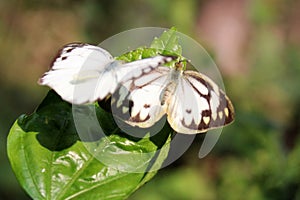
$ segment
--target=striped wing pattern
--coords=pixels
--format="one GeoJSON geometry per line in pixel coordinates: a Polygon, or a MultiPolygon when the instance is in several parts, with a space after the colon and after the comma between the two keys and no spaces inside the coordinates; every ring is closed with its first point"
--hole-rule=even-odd
{"type": "Polygon", "coordinates": [[[193,71],[184,71],[163,67],[159,67],[147,73],[143,74],[139,77],[125,82],[119,90],[113,95],[112,102],[113,113],[129,124],[131,125],[145,128],[150,127],[156,122],[165,114],[167,114],[167,119],[172,128],[177,132],[187,134],[192,134],[204,132],[211,129],[221,127],[234,121],[234,110],[231,102],[225,94],[213,81],[203,74],[193,71]]]}
{"type": "Polygon", "coordinates": [[[161,94],[165,88],[168,81],[168,73],[171,68],[165,67],[158,67],[146,73],[144,73],[139,77],[131,79],[123,83],[121,87],[112,95],[112,102],[111,107],[114,114],[129,124],[133,126],[139,126],[137,127],[147,128],[151,126],[161,118],[165,113],[164,106],[161,105],[161,94]]]}

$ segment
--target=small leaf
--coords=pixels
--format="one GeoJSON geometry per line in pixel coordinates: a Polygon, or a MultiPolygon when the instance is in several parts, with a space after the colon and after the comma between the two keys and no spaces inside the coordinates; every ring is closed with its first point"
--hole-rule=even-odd
{"type": "Polygon", "coordinates": [[[174,27],[167,31],[164,31],[160,37],[154,39],[150,47],[151,48],[153,48],[159,50],[162,55],[176,55],[180,56],[182,53],[182,49],[178,42],[178,37],[176,29],[174,27]]]}
{"type": "Polygon", "coordinates": [[[116,59],[118,60],[122,60],[126,62],[131,62],[133,61],[142,59],[152,57],[159,55],[173,55],[180,56],[181,58],[182,50],[182,49],[178,41],[178,37],[177,33],[176,28],[173,27],[167,31],[164,31],[160,37],[155,37],[150,46],[150,48],[148,47],[141,47],[117,57],[116,59]]]}
{"type": "Polygon", "coordinates": [[[157,49],[153,48],[139,48],[124,54],[116,58],[118,60],[122,60],[126,62],[130,62],[146,58],[153,57],[159,54],[159,51],[157,49]]]}

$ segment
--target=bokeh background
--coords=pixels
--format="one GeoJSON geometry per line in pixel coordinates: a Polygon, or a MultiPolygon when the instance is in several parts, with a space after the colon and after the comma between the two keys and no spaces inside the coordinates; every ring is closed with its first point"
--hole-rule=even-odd
{"type": "Polygon", "coordinates": [[[211,200],[220,199],[230,200],[241,199],[276,199],[280,200],[300,199],[300,59],[300,1],[294,0],[147,0],[98,0],[0,0],[0,169],[0,199],[30,199],[19,186],[9,164],[6,153],[6,139],[11,125],[20,114],[31,113],[47,93],[47,88],[38,86],[36,81],[48,68],[51,61],[57,51],[63,44],[75,41],[80,41],[96,44],[117,33],[133,28],[150,26],[170,28],[175,25],[179,31],[194,38],[210,53],[222,73],[227,93],[233,101],[236,111],[236,122],[225,128],[217,144],[209,155],[202,159],[197,158],[203,136],[199,135],[189,150],[178,160],[170,166],[161,170],[155,178],[136,192],[130,199],[158,200],[173,199],[211,200]]]}

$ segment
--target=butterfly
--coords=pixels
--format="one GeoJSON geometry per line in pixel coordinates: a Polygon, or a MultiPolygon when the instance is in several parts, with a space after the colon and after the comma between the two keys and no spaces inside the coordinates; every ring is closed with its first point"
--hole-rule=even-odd
{"type": "Polygon", "coordinates": [[[101,100],[114,93],[120,83],[129,79],[140,77],[158,67],[175,59],[177,57],[171,56],[162,56],[160,55],[150,58],[143,59],[127,63],[123,63],[119,60],[115,60],[109,52],[98,46],[82,43],[72,43],[66,45],[60,49],[51,66],[50,70],[41,77],[38,82],[41,85],[46,85],[55,90],[64,100],[74,104],[81,104],[94,102],[98,100],[101,100]]]}
{"type": "Polygon", "coordinates": [[[58,53],[51,65],[51,69],[47,72],[39,79],[38,83],[42,85],[46,85],[53,89],[65,100],[73,104],[79,104],[90,103],[102,100],[112,95],[111,100],[111,107],[114,115],[120,118],[130,125],[145,128],[150,127],[156,123],[163,115],[167,114],[167,119],[172,128],[179,133],[192,134],[205,132],[213,128],[221,127],[234,121],[234,109],[230,100],[220,88],[208,77],[200,73],[193,71],[182,71],[182,62],[178,62],[171,68],[164,66],[167,63],[177,60],[177,56],[157,56],[127,63],[123,63],[114,59],[110,53],[100,47],[82,43],[71,43],[63,47],[58,53]]]}
{"type": "Polygon", "coordinates": [[[234,120],[234,109],[230,100],[222,90],[208,77],[203,74],[190,70],[182,70],[183,66],[183,62],[177,62],[173,68],[159,66],[150,70],[141,76],[131,78],[124,82],[113,95],[111,101],[112,112],[119,118],[131,125],[146,128],[153,126],[162,116],[167,115],[167,120],[172,128],[178,133],[189,134],[203,133],[211,129],[221,127],[230,123],[234,120]]]}

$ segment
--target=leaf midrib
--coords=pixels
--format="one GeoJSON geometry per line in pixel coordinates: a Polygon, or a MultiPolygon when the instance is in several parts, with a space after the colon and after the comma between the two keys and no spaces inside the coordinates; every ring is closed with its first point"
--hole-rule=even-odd
{"type": "MultiPolygon", "coordinates": [[[[90,154],[89,153],[90,157],[84,164],[80,170],[78,170],[78,172],[74,174],[72,179],[68,182],[69,183],[65,185],[58,196],[57,197],[56,199],[61,199],[66,192],[72,185],[83,172],[89,165],[94,159],[94,156],[90,154]]],[[[113,132],[114,133],[118,131],[119,130],[118,126],[113,132]]],[[[67,199],[69,199],[68,197],[67,199]]]]}
{"type": "Polygon", "coordinates": [[[90,157],[84,164],[77,172],[77,173],[74,174],[70,180],[65,186],[66,187],[63,187],[61,191],[56,198],[57,200],[62,199],[62,198],[65,194],[66,192],[72,185],[82,173],[88,166],[93,160],[94,158],[95,157],[91,156],[90,157]]]}

